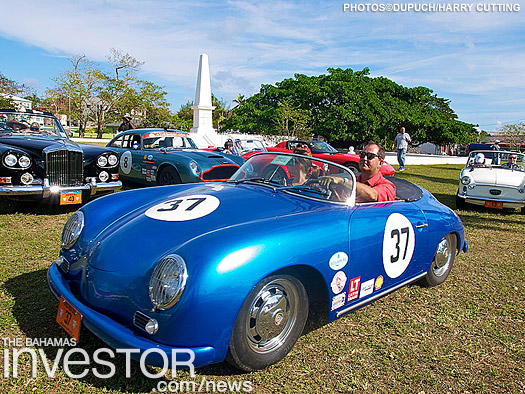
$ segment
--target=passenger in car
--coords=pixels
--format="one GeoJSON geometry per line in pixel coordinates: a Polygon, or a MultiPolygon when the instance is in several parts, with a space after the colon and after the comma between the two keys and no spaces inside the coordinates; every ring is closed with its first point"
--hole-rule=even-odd
{"type": "MultiPolygon", "coordinates": [[[[396,194],[395,184],[384,178],[380,171],[381,166],[384,162],[385,154],[384,148],[375,142],[369,141],[360,154],[359,167],[361,174],[357,177],[356,192],[356,202],[360,203],[367,202],[375,202],[394,201],[396,194]]],[[[348,181],[345,177],[328,176],[320,178],[320,184],[324,187],[329,188],[333,185],[341,187],[346,185],[348,181]]]]}
{"type": "Polygon", "coordinates": [[[504,168],[523,171],[524,169],[525,168],[521,165],[517,163],[517,159],[518,159],[517,155],[513,154],[510,154],[508,158],[508,162],[501,165],[503,166],[500,167],[504,168]]]}

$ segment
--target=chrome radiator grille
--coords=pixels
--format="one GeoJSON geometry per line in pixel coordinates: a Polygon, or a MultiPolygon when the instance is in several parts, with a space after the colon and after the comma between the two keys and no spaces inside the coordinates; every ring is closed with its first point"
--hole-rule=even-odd
{"type": "Polygon", "coordinates": [[[79,186],[83,184],[83,153],[78,151],[58,150],[46,154],[46,171],[51,186],[79,186]]]}

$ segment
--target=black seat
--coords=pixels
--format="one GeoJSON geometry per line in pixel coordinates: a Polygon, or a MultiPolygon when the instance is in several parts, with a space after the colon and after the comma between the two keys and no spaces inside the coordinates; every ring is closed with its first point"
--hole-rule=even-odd
{"type": "Polygon", "coordinates": [[[392,182],[396,187],[396,200],[415,201],[421,199],[423,195],[423,190],[416,185],[408,181],[403,179],[390,176],[385,176],[385,178],[392,182]]]}

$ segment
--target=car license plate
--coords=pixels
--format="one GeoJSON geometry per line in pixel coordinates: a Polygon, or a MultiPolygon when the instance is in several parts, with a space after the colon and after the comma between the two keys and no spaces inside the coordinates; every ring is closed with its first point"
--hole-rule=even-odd
{"type": "Polygon", "coordinates": [[[60,205],[79,204],[83,203],[82,202],[82,192],[80,191],[71,191],[67,192],[61,192],[60,197],[60,205]]]}
{"type": "Polygon", "coordinates": [[[56,320],[59,325],[72,337],[78,342],[79,338],[82,316],[64,297],[60,297],[56,320]]]}
{"type": "Polygon", "coordinates": [[[503,204],[502,202],[486,201],[485,203],[485,207],[488,208],[503,209],[503,204]]]}

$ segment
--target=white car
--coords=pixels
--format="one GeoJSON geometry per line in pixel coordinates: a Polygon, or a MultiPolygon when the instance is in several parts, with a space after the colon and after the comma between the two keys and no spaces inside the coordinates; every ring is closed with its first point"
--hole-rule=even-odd
{"type": "Polygon", "coordinates": [[[459,186],[456,201],[457,208],[462,209],[470,204],[498,209],[515,208],[521,208],[521,212],[525,215],[525,154],[507,151],[481,150],[470,152],[465,168],[461,172],[459,186]]]}

